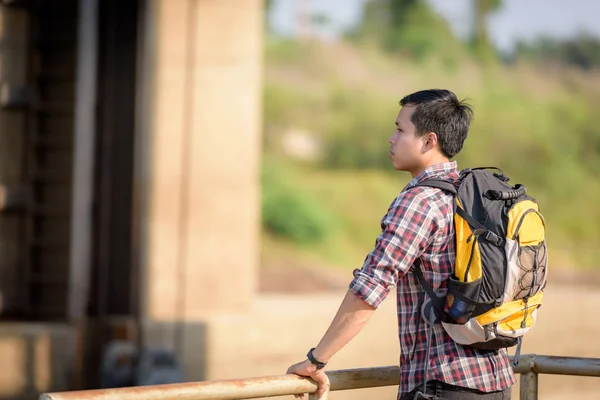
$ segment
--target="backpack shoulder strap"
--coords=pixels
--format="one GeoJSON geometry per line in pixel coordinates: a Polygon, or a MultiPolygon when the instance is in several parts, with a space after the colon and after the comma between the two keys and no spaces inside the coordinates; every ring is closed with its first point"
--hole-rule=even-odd
{"type": "Polygon", "coordinates": [[[424,276],[421,265],[420,259],[417,259],[413,265],[412,269],[418,280],[421,285],[429,297],[433,304],[437,312],[441,313],[444,308],[444,300],[437,296],[432,287],[427,281],[424,276]]]}
{"type": "MultiPolygon", "coordinates": [[[[423,289],[427,294],[431,301],[437,317],[440,317],[444,308],[444,300],[438,297],[435,293],[431,285],[427,281],[424,276],[421,265],[421,259],[416,259],[411,269],[414,273],[423,289]]],[[[441,179],[431,178],[433,179],[426,179],[413,187],[429,187],[436,188],[455,195],[457,194],[457,190],[452,182],[441,179]]]]}
{"type": "MultiPolygon", "coordinates": [[[[456,212],[471,225],[470,226],[479,231],[479,234],[484,234],[484,237],[489,241],[499,246],[504,246],[504,239],[487,229],[478,221],[460,207],[456,207],[456,212]]],[[[445,180],[432,178],[433,179],[426,179],[413,187],[419,187],[419,186],[436,188],[450,193],[456,196],[457,194],[457,190],[453,183],[445,180]]]]}
{"type": "Polygon", "coordinates": [[[433,179],[427,179],[421,182],[413,187],[429,187],[436,188],[455,195],[457,194],[457,190],[452,182],[441,179],[431,178],[433,179]]]}

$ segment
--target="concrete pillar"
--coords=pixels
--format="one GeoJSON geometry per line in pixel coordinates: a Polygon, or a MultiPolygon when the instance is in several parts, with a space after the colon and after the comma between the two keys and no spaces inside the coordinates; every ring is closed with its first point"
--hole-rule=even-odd
{"type": "Polygon", "coordinates": [[[37,399],[40,393],[52,391],[63,391],[72,389],[71,379],[75,366],[73,362],[76,349],[74,345],[77,335],[75,329],[63,324],[5,323],[0,324],[0,358],[3,362],[3,371],[0,375],[0,399],[23,400],[37,399]]]}
{"type": "Polygon", "coordinates": [[[146,148],[141,160],[144,179],[140,192],[145,204],[142,220],[143,315],[149,321],[192,323],[218,312],[242,312],[248,309],[255,291],[259,241],[259,170],[261,119],[261,82],[263,14],[263,0],[153,0],[148,11],[147,44],[144,60],[147,71],[145,81],[147,97],[145,111],[140,119],[145,127],[139,136],[146,148]]]}

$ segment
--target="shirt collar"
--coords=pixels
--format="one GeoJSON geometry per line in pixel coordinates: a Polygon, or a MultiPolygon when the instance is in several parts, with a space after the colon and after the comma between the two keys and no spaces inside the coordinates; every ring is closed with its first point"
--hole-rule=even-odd
{"type": "Polygon", "coordinates": [[[448,174],[456,174],[458,173],[456,161],[450,161],[444,163],[436,164],[429,167],[420,173],[415,177],[407,184],[406,188],[410,188],[427,179],[432,178],[448,178],[448,174]]]}

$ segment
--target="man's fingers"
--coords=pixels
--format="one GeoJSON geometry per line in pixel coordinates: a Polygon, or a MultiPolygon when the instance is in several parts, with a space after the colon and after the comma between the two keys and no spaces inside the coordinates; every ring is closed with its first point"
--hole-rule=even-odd
{"type": "Polygon", "coordinates": [[[315,382],[319,384],[319,387],[327,385],[328,386],[330,382],[328,377],[324,371],[318,371],[318,372],[311,376],[311,377],[315,382]]]}
{"type": "MultiPolygon", "coordinates": [[[[287,374],[293,374],[301,376],[309,377],[317,383],[318,387],[316,394],[319,399],[327,399],[327,393],[329,390],[330,382],[329,384],[329,379],[325,372],[321,370],[315,371],[314,372],[314,368],[308,368],[311,366],[304,366],[302,362],[291,366],[287,371],[287,374]]],[[[304,394],[295,394],[294,397],[298,399],[305,399],[304,394]]],[[[313,396],[308,397],[312,398],[313,396]]]]}
{"type": "Polygon", "coordinates": [[[325,373],[324,371],[319,371],[318,373],[313,376],[312,377],[318,385],[317,396],[319,399],[324,398],[323,395],[329,390],[330,386],[329,378],[328,377],[325,373]]]}
{"type": "Polygon", "coordinates": [[[323,395],[327,392],[328,392],[330,388],[330,384],[328,383],[326,384],[320,384],[318,389],[317,391],[317,395],[319,399],[323,398],[323,395]]]}
{"type": "Polygon", "coordinates": [[[328,387],[324,387],[323,389],[318,389],[316,393],[317,393],[317,398],[321,400],[323,400],[327,398],[326,395],[327,392],[328,394],[328,387]]]}

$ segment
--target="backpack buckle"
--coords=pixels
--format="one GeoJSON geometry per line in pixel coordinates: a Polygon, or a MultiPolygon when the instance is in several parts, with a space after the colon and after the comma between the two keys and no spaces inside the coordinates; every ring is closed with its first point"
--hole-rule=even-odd
{"type": "Polygon", "coordinates": [[[493,176],[497,178],[502,181],[507,182],[511,179],[510,178],[502,174],[497,173],[493,173],[493,176]]]}
{"type": "Polygon", "coordinates": [[[486,229],[476,229],[473,233],[478,236],[482,236],[489,242],[494,244],[499,247],[500,247],[504,246],[504,242],[505,242],[503,238],[491,231],[486,229]]]}

